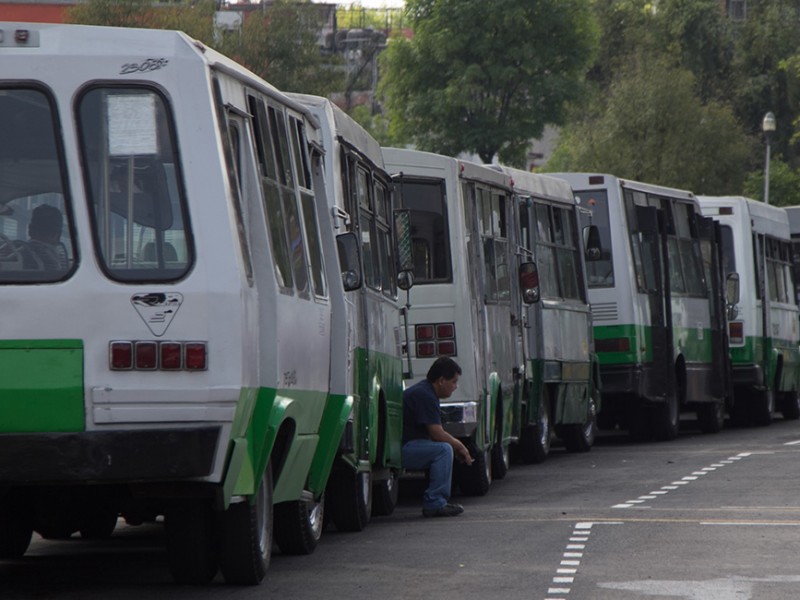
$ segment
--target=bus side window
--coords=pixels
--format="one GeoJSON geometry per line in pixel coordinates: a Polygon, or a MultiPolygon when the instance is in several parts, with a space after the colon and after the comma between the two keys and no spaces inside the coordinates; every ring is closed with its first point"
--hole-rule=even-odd
{"type": "Polygon", "coordinates": [[[250,112],[253,118],[257,156],[259,167],[271,248],[275,265],[275,275],[279,286],[283,288],[290,288],[294,285],[290,263],[288,238],[284,226],[284,212],[280,199],[280,187],[277,180],[278,175],[271,128],[263,99],[249,96],[250,112]]]}

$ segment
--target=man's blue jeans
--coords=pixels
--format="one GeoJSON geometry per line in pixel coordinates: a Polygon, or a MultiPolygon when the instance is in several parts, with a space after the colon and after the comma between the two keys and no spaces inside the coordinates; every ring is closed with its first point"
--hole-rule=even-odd
{"type": "Polygon", "coordinates": [[[402,457],[403,467],[410,470],[429,470],[429,485],[423,496],[423,509],[429,509],[433,510],[441,508],[448,502],[450,495],[454,453],[452,448],[448,443],[422,439],[407,441],[402,448],[402,457]]]}

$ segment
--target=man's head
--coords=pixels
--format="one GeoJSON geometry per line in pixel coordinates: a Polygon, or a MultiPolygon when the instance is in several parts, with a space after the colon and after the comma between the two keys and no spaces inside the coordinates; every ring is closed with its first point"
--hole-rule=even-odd
{"type": "Polygon", "coordinates": [[[33,210],[31,220],[28,227],[28,233],[30,238],[51,244],[55,244],[59,242],[63,226],[63,218],[60,210],[53,206],[44,204],[38,206],[33,210]]]}
{"type": "Polygon", "coordinates": [[[442,399],[450,397],[457,387],[457,383],[462,371],[459,365],[452,359],[448,357],[439,357],[434,361],[429,370],[426,377],[432,386],[438,398],[442,399]]]}

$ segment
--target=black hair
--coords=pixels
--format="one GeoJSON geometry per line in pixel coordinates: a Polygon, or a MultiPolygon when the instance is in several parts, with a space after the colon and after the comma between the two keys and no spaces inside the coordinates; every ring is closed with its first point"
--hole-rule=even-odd
{"type": "Polygon", "coordinates": [[[63,218],[60,210],[54,206],[43,204],[33,209],[31,219],[29,226],[29,234],[35,237],[42,236],[60,235],[63,227],[63,218]]]}
{"type": "Polygon", "coordinates": [[[433,383],[441,377],[443,377],[447,380],[453,379],[457,374],[461,375],[462,371],[461,367],[451,358],[442,356],[436,359],[428,371],[426,377],[429,382],[433,383]]]}

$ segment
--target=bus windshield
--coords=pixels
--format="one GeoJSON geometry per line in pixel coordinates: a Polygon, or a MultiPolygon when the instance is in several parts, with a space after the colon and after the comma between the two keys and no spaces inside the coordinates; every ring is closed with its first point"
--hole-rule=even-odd
{"type": "Polygon", "coordinates": [[[69,223],[67,187],[62,175],[66,172],[56,132],[60,130],[49,98],[43,91],[29,87],[0,87],[0,129],[4,143],[0,144],[0,283],[44,283],[62,280],[68,275],[74,265],[74,244],[69,223]]]}
{"type": "Polygon", "coordinates": [[[579,211],[580,224],[582,229],[591,225],[596,226],[599,233],[602,252],[600,259],[586,262],[587,282],[589,288],[608,287],[614,287],[615,283],[613,265],[611,234],[608,205],[608,196],[606,190],[593,190],[589,191],[576,191],[575,195],[579,205],[586,210],[579,211]]]}

